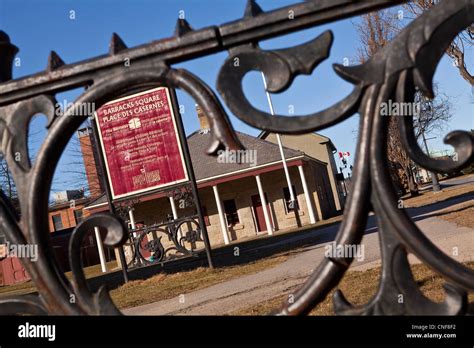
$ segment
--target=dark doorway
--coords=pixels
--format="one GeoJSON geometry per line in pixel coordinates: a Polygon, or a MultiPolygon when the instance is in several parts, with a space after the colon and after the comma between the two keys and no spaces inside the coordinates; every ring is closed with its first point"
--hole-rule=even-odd
{"type": "MultiPolygon", "coordinates": [[[[254,211],[255,219],[257,230],[258,232],[262,232],[267,231],[267,227],[266,226],[264,213],[261,200],[259,195],[254,195],[251,197],[253,210],[254,211]]],[[[270,217],[270,208],[268,200],[266,193],[265,194],[265,198],[267,202],[267,211],[270,217]]]]}

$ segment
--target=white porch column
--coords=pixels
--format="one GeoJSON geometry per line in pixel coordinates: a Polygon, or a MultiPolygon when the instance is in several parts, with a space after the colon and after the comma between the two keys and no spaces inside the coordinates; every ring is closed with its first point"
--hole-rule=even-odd
{"type": "Polygon", "coordinates": [[[133,209],[130,209],[129,212],[129,216],[130,220],[131,228],[134,229],[136,228],[134,215],[133,213],[133,209]]]}
{"type": "Polygon", "coordinates": [[[99,251],[99,256],[101,267],[102,272],[106,274],[107,270],[105,255],[102,241],[100,232],[99,227],[94,227],[95,235],[97,245],[98,253],[99,251]]]}
{"type": "Polygon", "coordinates": [[[310,222],[312,224],[316,223],[315,215],[310,197],[310,195],[307,184],[304,172],[304,169],[302,165],[298,165],[298,168],[301,180],[305,198],[309,214],[310,222]]]}
{"type": "MultiPolygon", "coordinates": [[[[176,205],[176,203],[173,197],[169,197],[169,199],[172,211],[173,219],[176,220],[178,219],[178,215],[176,205]]],[[[181,228],[177,231],[177,235],[178,243],[181,238],[182,237],[181,228]]]]}
{"type": "Polygon", "coordinates": [[[260,198],[262,205],[267,231],[269,235],[273,235],[273,229],[268,211],[267,206],[267,204],[262,185],[260,177],[260,175],[255,176],[259,193],[260,198]]]}
{"type": "MultiPolygon", "coordinates": [[[[122,246],[122,247],[124,251],[126,261],[129,262],[133,259],[133,250],[131,246],[122,246]]],[[[136,226],[135,220],[133,212],[133,209],[129,209],[128,214],[129,214],[130,224],[132,230],[135,230],[136,226]]],[[[135,238],[137,237],[137,233],[136,232],[132,232],[133,237],[135,238]]]]}
{"type": "Polygon", "coordinates": [[[224,241],[226,245],[230,243],[228,235],[227,223],[225,218],[224,211],[220,198],[217,185],[214,185],[213,188],[215,198],[218,211],[221,228],[222,233],[223,235],[224,241]]]}
{"type": "Polygon", "coordinates": [[[178,219],[178,215],[176,205],[176,203],[173,197],[169,197],[169,199],[172,211],[173,219],[178,219]]]}

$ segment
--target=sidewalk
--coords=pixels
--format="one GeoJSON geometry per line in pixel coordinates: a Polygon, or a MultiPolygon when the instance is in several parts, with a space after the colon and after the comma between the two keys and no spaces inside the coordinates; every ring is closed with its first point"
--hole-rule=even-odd
{"type": "MultiPolygon", "coordinates": [[[[255,274],[245,276],[190,293],[184,294],[176,294],[175,298],[124,310],[125,315],[220,315],[232,312],[244,307],[248,307],[297,288],[305,281],[312,271],[323,259],[325,250],[324,246],[328,243],[322,243],[299,250],[286,261],[275,267],[255,274]]],[[[462,227],[432,215],[434,211],[428,212],[419,212],[424,215],[413,216],[417,225],[434,243],[446,253],[451,255],[454,247],[458,248],[459,255],[455,258],[461,262],[474,260],[474,230],[467,227],[462,227]]],[[[380,255],[377,228],[369,225],[362,242],[365,248],[365,259],[359,262],[355,259],[350,270],[363,270],[380,266],[380,255]]],[[[318,235],[335,234],[338,226],[330,226],[318,230],[318,235]]],[[[409,259],[411,263],[419,262],[414,256],[410,255],[409,259]]]]}

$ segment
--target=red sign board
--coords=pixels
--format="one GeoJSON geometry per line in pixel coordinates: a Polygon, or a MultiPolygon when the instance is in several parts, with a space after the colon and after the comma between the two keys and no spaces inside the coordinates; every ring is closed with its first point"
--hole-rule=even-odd
{"type": "Polygon", "coordinates": [[[188,180],[182,151],[176,126],[176,122],[168,88],[161,87],[112,101],[105,104],[96,112],[96,122],[113,198],[119,198],[149,191],[168,186],[188,180]]]}

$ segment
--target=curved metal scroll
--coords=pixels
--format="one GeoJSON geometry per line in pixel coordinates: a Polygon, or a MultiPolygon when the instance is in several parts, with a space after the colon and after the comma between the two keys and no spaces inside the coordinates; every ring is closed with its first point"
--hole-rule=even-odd
{"type": "Polygon", "coordinates": [[[127,245],[131,248],[133,255],[129,262],[129,266],[146,265],[171,261],[184,256],[197,256],[197,249],[196,242],[203,242],[201,229],[196,216],[190,216],[162,223],[155,224],[130,231],[129,242],[127,245]],[[165,243],[167,239],[170,243],[165,243]],[[144,255],[149,254],[149,256],[144,255]]]}
{"type": "MultiPolygon", "coordinates": [[[[380,106],[387,101],[412,102],[416,87],[428,97],[433,97],[432,81],[434,72],[446,48],[456,35],[474,22],[474,0],[443,1],[409,24],[399,35],[364,64],[352,67],[334,66],[336,74],[355,85],[353,91],[345,98],[326,110],[294,117],[274,116],[253,107],[244,95],[242,80],[249,71],[258,70],[266,74],[269,92],[277,93],[286,90],[298,74],[311,74],[318,64],[328,58],[333,39],[332,33],[327,31],[308,43],[287,49],[268,51],[258,48],[258,41],[311,26],[388,6],[387,1],[375,0],[367,3],[354,1],[345,8],[328,9],[328,4],[308,2],[296,5],[302,15],[289,22],[284,10],[266,13],[257,8],[254,1],[249,1],[245,20],[195,31],[184,21],[180,21],[174,38],[129,50],[115,34],[109,56],[66,67],[57,55],[52,55],[47,72],[11,83],[11,62],[17,50],[4,33],[0,34],[0,79],[8,81],[0,84],[0,150],[9,167],[18,190],[18,209],[0,191],[0,227],[13,244],[37,244],[42,253],[37,263],[21,260],[39,292],[38,296],[0,300],[0,314],[24,313],[37,314],[119,314],[104,287],[94,294],[89,290],[80,265],[79,245],[86,232],[96,225],[107,230],[105,245],[118,246],[124,244],[125,228],[120,220],[110,215],[91,216],[75,229],[71,242],[72,283],[65,277],[56,263],[49,235],[47,206],[54,171],[68,141],[87,116],[80,106],[84,103],[94,103],[97,108],[113,98],[135,90],[158,86],[178,87],[192,96],[209,118],[213,134],[207,153],[214,156],[220,148],[238,149],[242,147],[218,98],[206,84],[188,71],[170,68],[171,64],[224,50],[230,53],[219,73],[216,87],[228,108],[240,119],[250,125],[268,131],[289,134],[309,133],[340,122],[356,113],[360,114],[359,136],[353,173],[353,185],[336,239],[336,247],[361,243],[369,212],[374,211],[377,217],[382,255],[382,273],[378,291],[370,302],[362,306],[352,306],[339,290],[334,293],[334,307],[337,314],[473,314],[474,304],[467,304],[467,293],[474,291],[474,271],[455,261],[436,247],[418,228],[403,209],[399,209],[388,170],[387,148],[389,119],[380,115],[380,106]],[[442,303],[435,303],[424,297],[413,278],[407,258],[411,252],[445,278],[447,299],[442,303]],[[37,112],[48,117],[47,136],[33,165],[29,159],[26,143],[28,124],[37,112]],[[62,116],[58,116],[54,94],[79,85],[89,87],[62,116]],[[120,63],[127,56],[132,56],[132,65],[126,68],[120,63]],[[400,303],[394,299],[401,295],[407,300],[400,303]]],[[[413,161],[430,170],[447,174],[465,167],[474,161],[474,140],[472,134],[462,131],[450,132],[444,141],[455,148],[458,161],[432,159],[419,148],[414,135],[412,116],[398,119],[398,127],[404,148],[413,161]]],[[[308,313],[335,288],[351,265],[352,258],[325,258],[295,295],[293,302],[284,304],[278,314],[293,315],[308,313]]]]}
{"type": "MultiPolygon", "coordinates": [[[[273,116],[255,109],[245,98],[241,82],[246,73],[252,70],[262,70],[269,81],[268,92],[279,92],[287,88],[296,75],[311,72],[321,60],[327,57],[332,36],[327,32],[307,44],[280,51],[264,51],[253,45],[234,48],[221,70],[217,85],[219,92],[233,113],[244,122],[265,130],[290,134],[307,133],[340,122],[358,111],[361,116],[360,129],[353,179],[353,189],[349,197],[343,221],[336,238],[336,246],[360,244],[369,211],[369,200],[378,218],[383,258],[382,278],[379,291],[370,304],[357,309],[352,308],[339,290],[334,297],[336,314],[464,314],[468,309],[466,291],[474,291],[474,271],[459,263],[443,253],[422,233],[397,204],[398,199],[392,187],[388,169],[386,153],[388,118],[380,115],[380,106],[394,97],[398,103],[412,101],[416,86],[428,97],[433,97],[432,82],[434,71],[446,47],[458,33],[470,25],[474,19],[473,1],[464,0],[457,2],[444,1],[427,13],[415,20],[389,44],[382,49],[363,65],[353,67],[335,66],[336,73],[355,85],[354,91],[346,98],[329,109],[311,115],[290,117],[273,116]],[[452,283],[447,286],[448,299],[442,304],[434,304],[422,295],[412,277],[406,257],[408,249],[452,283]],[[411,299],[398,306],[396,298],[401,294],[411,299]],[[238,60],[239,66],[231,63],[238,60]]],[[[440,161],[432,159],[423,153],[413,135],[413,117],[404,117],[399,119],[399,130],[407,153],[418,164],[431,170],[447,173],[461,169],[473,162],[474,140],[470,132],[456,131],[449,134],[444,141],[454,146],[458,157],[458,161],[446,160],[440,161]]],[[[340,280],[351,263],[353,259],[325,259],[316,269],[310,278],[294,296],[294,302],[285,304],[280,314],[307,314],[317,303],[321,302],[340,280]]]]}

